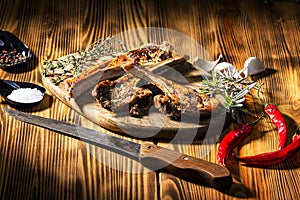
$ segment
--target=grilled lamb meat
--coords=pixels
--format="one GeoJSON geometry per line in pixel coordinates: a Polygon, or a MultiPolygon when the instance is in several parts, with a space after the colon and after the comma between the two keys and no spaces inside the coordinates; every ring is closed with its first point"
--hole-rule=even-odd
{"type": "Polygon", "coordinates": [[[219,104],[215,99],[198,93],[193,89],[186,86],[175,83],[150,71],[139,65],[124,66],[124,70],[128,73],[116,80],[105,80],[98,83],[93,92],[93,95],[101,106],[106,109],[118,114],[121,113],[126,113],[134,117],[142,117],[148,114],[150,107],[154,105],[160,112],[168,114],[174,120],[181,120],[181,113],[186,113],[200,115],[209,115],[213,109],[215,109],[219,104]]]}
{"type": "Polygon", "coordinates": [[[182,113],[186,113],[200,115],[210,115],[212,110],[216,109],[219,105],[219,102],[215,99],[197,92],[193,89],[189,87],[179,84],[173,82],[146,69],[139,65],[132,65],[130,69],[128,67],[126,70],[127,72],[132,74],[136,77],[143,79],[154,85],[161,90],[164,94],[158,94],[153,97],[155,107],[159,109],[160,112],[166,113],[170,115],[172,119],[176,120],[180,120],[182,113]]]}
{"type": "Polygon", "coordinates": [[[100,105],[104,108],[115,113],[119,115],[125,114],[129,112],[130,116],[137,117],[142,117],[148,115],[150,107],[153,105],[153,97],[161,91],[153,86],[147,84],[140,87],[138,83],[139,83],[140,79],[135,77],[131,74],[127,74],[115,80],[108,80],[100,81],[94,89],[92,94],[100,105]]]}
{"type": "Polygon", "coordinates": [[[151,90],[143,88],[138,88],[135,93],[131,98],[129,102],[129,108],[130,108],[129,112],[130,116],[137,117],[142,117],[149,114],[149,110],[153,104],[153,94],[151,90]]]}
{"type": "Polygon", "coordinates": [[[153,45],[147,45],[138,49],[132,50],[120,55],[117,57],[107,61],[100,63],[89,69],[82,74],[76,77],[71,78],[66,80],[68,93],[68,98],[77,98],[91,86],[93,87],[100,81],[106,80],[110,80],[118,78],[125,74],[124,69],[125,68],[134,64],[139,64],[152,71],[156,71],[157,72],[164,68],[164,66],[172,66],[181,64],[187,61],[183,57],[172,53],[170,50],[166,49],[161,46],[153,45]]]}

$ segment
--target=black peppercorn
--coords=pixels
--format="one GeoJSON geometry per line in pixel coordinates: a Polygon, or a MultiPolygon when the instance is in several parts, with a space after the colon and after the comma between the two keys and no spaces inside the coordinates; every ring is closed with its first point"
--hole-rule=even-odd
{"type": "Polygon", "coordinates": [[[23,55],[15,49],[11,51],[4,50],[3,49],[1,53],[0,51],[0,64],[7,64],[11,65],[21,63],[26,61],[26,56],[23,55]]]}

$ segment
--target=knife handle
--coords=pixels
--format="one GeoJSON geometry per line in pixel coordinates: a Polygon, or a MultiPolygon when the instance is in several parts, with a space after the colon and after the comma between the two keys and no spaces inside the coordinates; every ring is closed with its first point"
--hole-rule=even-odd
{"type": "Polygon", "coordinates": [[[140,158],[140,162],[146,167],[153,170],[161,170],[168,173],[187,180],[204,182],[215,188],[220,188],[229,187],[232,183],[232,178],[230,173],[228,169],[223,166],[210,162],[200,159],[183,154],[179,152],[157,146],[153,144],[149,143],[144,143],[141,145],[140,158]]]}

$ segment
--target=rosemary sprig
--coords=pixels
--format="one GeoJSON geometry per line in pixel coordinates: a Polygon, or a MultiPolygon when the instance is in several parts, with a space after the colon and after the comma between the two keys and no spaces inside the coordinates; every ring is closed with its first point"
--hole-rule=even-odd
{"type": "Polygon", "coordinates": [[[199,91],[207,95],[213,95],[218,94],[219,100],[225,108],[230,110],[237,108],[244,112],[248,112],[243,108],[245,99],[244,96],[248,94],[250,90],[255,87],[256,83],[249,80],[246,76],[242,76],[244,69],[239,72],[234,68],[226,68],[222,70],[213,69],[211,73],[211,78],[207,78],[203,80],[201,85],[202,89],[199,91]]]}
{"type": "Polygon", "coordinates": [[[51,77],[52,82],[56,84],[69,77],[76,76],[82,72],[83,66],[86,62],[91,61],[97,60],[103,56],[108,55],[113,57],[122,52],[127,51],[122,41],[118,40],[113,37],[108,37],[104,39],[99,39],[94,43],[88,46],[89,47],[85,50],[78,51],[78,52],[59,59],[53,60],[43,60],[43,69],[42,74],[47,77],[51,77]]]}

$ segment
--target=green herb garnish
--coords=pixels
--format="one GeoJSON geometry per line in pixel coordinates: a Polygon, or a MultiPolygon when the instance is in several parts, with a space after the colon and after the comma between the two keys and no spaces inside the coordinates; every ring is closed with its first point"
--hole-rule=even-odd
{"type": "Polygon", "coordinates": [[[223,104],[223,106],[228,109],[238,108],[244,112],[248,112],[243,108],[245,99],[244,95],[248,94],[250,89],[255,87],[256,83],[249,80],[243,73],[243,69],[240,73],[234,68],[226,68],[222,70],[217,70],[214,68],[211,73],[211,77],[206,79],[202,81],[200,92],[209,95],[219,94],[223,98],[218,100],[223,104]]]}
{"type": "Polygon", "coordinates": [[[124,46],[122,41],[118,40],[113,37],[109,37],[107,38],[98,40],[94,43],[88,46],[89,47],[85,50],[78,51],[78,52],[56,60],[51,61],[45,60],[43,62],[43,69],[42,74],[47,77],[51,77],[52,82],[56,85],[66,78],[76,76],[82,72],[83,66],[86,62],[96,60],[102,56],[107,55],[114,56],[121,52],[125,52],[126,48],[124,46]]]}

